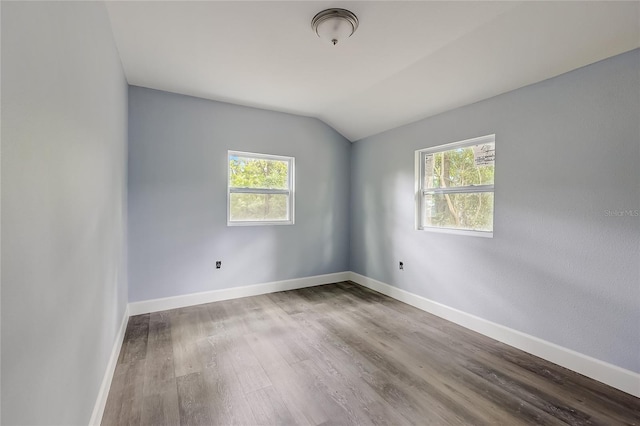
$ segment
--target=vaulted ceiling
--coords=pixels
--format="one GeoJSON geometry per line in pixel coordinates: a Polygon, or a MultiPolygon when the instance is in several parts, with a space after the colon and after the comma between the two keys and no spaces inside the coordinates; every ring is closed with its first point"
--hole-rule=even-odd
{"type": "Polygon", "coordinates": [[[289,1],[115,1],[106,3],[127,80],[130,84],[216,100],[319,118],[352,141],[537,82],[640,46],[640,2],[569,2],[347,1],[343,2],[289,1]],[[310,28],[311,17],[330,6],[352,10],[360,19],[360,26],[351,38],[335,46],[323,43],[310,28]]]}

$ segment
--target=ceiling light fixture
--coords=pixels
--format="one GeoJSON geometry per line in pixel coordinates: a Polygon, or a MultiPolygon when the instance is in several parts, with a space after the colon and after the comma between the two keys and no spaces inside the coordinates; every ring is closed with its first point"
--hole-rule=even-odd
{"type": "Polygon", "coordinates": [[[348,10],[336,8],[330,8],[322,11],[315,15],[311,21],[311,25],[316,34],[322,39],[330,42],[335,45],[342,40],[350,37],[358,27],[358,19],[355,14],[348,10]]]}

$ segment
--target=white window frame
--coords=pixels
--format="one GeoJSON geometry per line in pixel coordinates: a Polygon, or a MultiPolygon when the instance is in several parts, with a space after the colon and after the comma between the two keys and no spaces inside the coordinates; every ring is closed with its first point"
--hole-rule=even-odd
{"type": "Polygon", "coordinates": [[[461,187],[447,188],[424,188],[425,176],[425,155],[434,154],[452,150],[458,148],[465,148],[471,146],[491,143],[495,143],[495,134],[484,136],[418,150],[415,151],[415,228],[418,230],[440,233],[463,235],[493,238],[493,231],[487,231],[449,228],[426,226],[423,224],[424,218],[424,196],[430,194],[480,193],[487,192],[491,192],[495,194],[494,184],[482,185],[474,185],[461,187]]]}
{"type": "Polygon", "coordinates": [[[295,178],[295,158],[287,156],[228,150],[227,157],[227,226],[253,226],[276,225],[294,225],[294,220],[295,205],[294,198],[295,192],[294,188],[295,178]],[[288,163],[288,189],[273,189],[251,188],[232,187],[230,184],[231,173],[229,161],[231,155],[248,158],[283,161],[288,163]],[[231,193],[277,194],[283,194],[287,195],[287,207],[289,214],[289,220],[257,220],[247,221],[231,220],[230,213],[231,193]]]}

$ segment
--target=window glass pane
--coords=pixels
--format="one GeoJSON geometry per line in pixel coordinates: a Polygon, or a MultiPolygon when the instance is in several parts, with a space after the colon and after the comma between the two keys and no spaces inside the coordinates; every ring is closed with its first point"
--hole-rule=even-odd
{"type": "Polygon", "coordinates": [[[229,185],[232,187],[265,189],[288,189],[289,183],[288,175],[289,171],[289,162],[287,161],[272,159],[260,159],[229,154],[229,185]]]}
{"type": "Polygon", "coordinates": [[[230,221],[268,221],[289,220],[288,213],[288,200],[289,196],[286,194],[264,194],[242,193],[230,193],[230,221]]]}
{"type": "Polygon", "coordinates": [[[424,218],[423,222],[424,226],[485,231],[493,231],[493,219],[494,197],[493,192],[482,192],[480,193],[436,194],[429,194],[424,196],[423,203],[424,201],[423,212],[424,218]]]}
{"type": "Polygon", "coordinates": [[[424,154],[424,188],[451,188],[465,186],[489,184],[494,184],[495,143],[487,143],[435,153],[424,154]]]}

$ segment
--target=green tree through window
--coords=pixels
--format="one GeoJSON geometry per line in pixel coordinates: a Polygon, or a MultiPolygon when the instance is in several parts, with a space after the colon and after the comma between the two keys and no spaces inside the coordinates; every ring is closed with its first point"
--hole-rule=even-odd
{"type": "Polygon", "coordinates": [[[419,185],[418,206],[419,214],[418,229],[435,228],[474,231],[492,233],[493,228],[495,154],[495,135],[489,136],[417,151],[419,170],[419,185]]]}
{"type": "Polygon", "coordinates": [[[240,222],[244,224],[254,222],[279,223],[292,223],[292,204],[291,195],[293,158],[271,156],[269,155],[229,152],[229,223],[240,222]]]}

